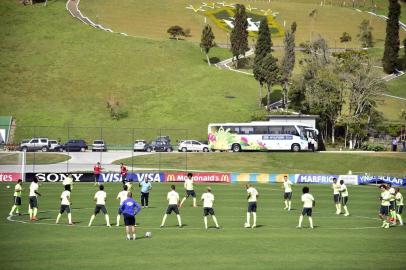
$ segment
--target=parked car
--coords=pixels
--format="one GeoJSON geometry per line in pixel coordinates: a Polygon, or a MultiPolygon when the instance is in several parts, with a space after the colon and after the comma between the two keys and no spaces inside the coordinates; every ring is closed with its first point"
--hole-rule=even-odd
{"type": "Polygon", "coordinates": [[[66,143],[55,149],[58,151],[68,151],[66,152],[80,151],[84,152],[85,151],[88,149],[87,143],[83,140],[68,140],[66,143]]]}
{"type": "Polygon", "coordinates": [[[104,141],[105,140],[94,140],[92,146],[92,152],[98,151],[102,151],[103,152],[107,151],[107,147],[104,141]]]}
{"type": "Polygon", "coordinates": [[[136,140],[134,143],[133,148],[134,152],[139,151],[146,151],[146,147],[148,144],[146,140],[136,140]]]}
{"type": "Polygon", "coordinates": [[[147,144],[145,148],[147,152],[155,151],[158,152],[172,152],[173,150],[173,149],[169,142],[165,141],[157,140],[155,140],[148,144],[147,144]]]}
{"type": "Polygon", "coordinates": [[[57,149],[62,145],[56,140],[50,140],[48,141],[49,151],[57,151],[57,149]]]}
{"type": "Polygon", "coordinates": [[[49,149],[49,142],[48,138],[33,138],[30,140],[23,140],[21,144],[20,145],[20,150],[25,152],[30,151],[36,151],[40,150],[44,152],[48,151],[49,149]]]}
{"type": "Polygon", "coordinates": [[[209,152],[209,147],[208,145],[195,140],[183,140],[185,141],[181,141],[178,147],[178,151],[186,152],[189,151],[196,151],[209,152]]]}

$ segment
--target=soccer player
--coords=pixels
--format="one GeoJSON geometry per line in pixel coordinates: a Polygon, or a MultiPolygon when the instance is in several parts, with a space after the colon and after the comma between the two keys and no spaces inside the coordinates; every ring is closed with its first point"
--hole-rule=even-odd
{"type": "Polygon", "coordinates": [[[72,174],[69,174],[62,182],[62,183],[64,187],[68,186],[69,187],[69,191],[72,191],[73,185],[73,181],[72,174]]]}
{"type": "Polygon", "coordinates": [[[396,193],[395,197],[396,201],[396,207],[397,207],[396,211],[397,221],[398,219],[401,226],[405,225],[403,223],[403,221],[401,215],[403,211],[403,196],[400,192],[400,188],[396,188],[396,193]]]}
{"type": "Polygon", "coordinates": [[[129,192],[132,191],[132,179],[127,180],[129,181],[125,180],[127,181],[123,182],[126,187],[127,185],[127,189],[129,192]]]}
{"type": "Polygon", "coordinates": [[[181,219],[178,207],[179,201],[179,195],[175,190],[175,186],[173,185],[171,185],[171,191],[169,191],[167,195],[168,205],[166,212],[163,217],[163,219],[160,227],[163,227],[165,224],[166,219],[168,214],[170,214],[175,211],[178,222],[178,225],[181,229],[182,225],[181,219]]]}
{"type": "MultiPolygon", "coordinates": [[[[339,193],[340,191],[341,204],[344,210],[345,211],[344,216],[349,216],[349,212],[347,207],[348,199],[348,190],[345,184],[344,185],[344,180],[340,180],[340,188],[339,193]]],[[[341,211],[340,212],[341,214],[341,211]]]]}
{"type": "Polygon", "coordinates": [[[38,203],[37,196],[41,196],[41,195],[38,191],[39,188],[38,179],[36,176],[33,181],[30,185],[29,190],[29,211],[30,221],[37,221],[38,203]]]}
{"type": "Polygon", "coordinates": [[[390,219],[391,225],[396,225],[396,199],[395,201],[396,192],[395,188],[389,183],[388,185],[388,189],[390,194],[390,209],[389,207],[390,213],[390,219]]]}
{"type": "Polygon", "coordinates": [[[142,208],[148,208],[149,200],[149,193],[152,188],[152,186],[148,179],[145,179],[139,183],[139,185],[141,188],[141,202],[142,208]]]}
{"type": "Polygon", "coordinates": [[[291,210],[291,206],[292,190],[292,182],[287,178],[289,177],[285,175],[284,178],[283,186],[282,187],[284,190],[284,198],[285,206],[284,210],[288,209],[289,212],[291,210]]]}
{"type": "Polygon", "coordinates": [[[382,227],[388,229],[389,227],[389,223],[387,219],[388,215],[389,215],[390,199],[391,196],[386,185],[383,184],[379,187],[381,191],[380,197],[381,203],[380,209],[379,216],[383,222],[382,227]]]}
{"type": "Polygon", "coordinates": [[[333,190],[333,200],[335,204],[336,208],[336,213],[338,216],[341,212],[340,195],[340,184],[337,183],[337,178],[334,177],[333,180],[332,188],[333,190]]]}
{"type": "Polygon", "coordinates": [[[182,200],[180,204],[180,206],[181,208],[186,199],[190,196],[192,196],[193,200],[193,207],[197,207],[196,202],[196,194],[194,190],[193,183],[194,183],[192,178],[193,176],[192,172],[187,174],[187,180],[186,178],[184,184],[185,192],[185,196],[182,200]]]}
{"type": "Polygon", "coordinates": [[[119,210],[123,213],[125,226],[126,235],[126,239],[129,240],[135,240],[136,238],[135,225],[135,215],[137,215],[141,209],[140,205],[132,198],[132,193],[128,191],[127,196],[127,197],[123,202],[119,210]],[[131,234],[132,232],[132,238],[131,236],[130,232],[131,234]]]}
{"type": "Polygon", "coordinates": [[[128,172],[126,167],[122,162],[120,165],[120,169],[121,179],[123,183],[125,183],[127,176],[127,172],[128,172]]]}
{"type": "Polygon", "coordinates": [[[20,178],[15,186],[14,191],[13,197],[14,195],[14,203],[9,214],[9,216],[12,216],[15,209],[17,215],[21,215],[20,213],[21,199],[22,185],[22,181],[20,178]]]}
{"type": "Polygon", "coordinates": [[[98,185],[99,183],[99,177],[101,173],[102,169],[100,162],[97,162],[95,166],[93,167],[94,177],[94,185],[98,185]]]}
{"type": "Polygon", "coordinates": [[[302,228],[302,224],[303,218],[306,214],[307,215],[309,220],[310,228],[313,229],[312,210],[314,206],[315,208],[315,200],[313,196],[309,193],[309,187],[305,186],[302,190],[303,194],[301,197],[301,201],[303,202],[303,209],[299,219],[299,223],[297,227],[298,228],[302,228]]]}
{"type": "Polygon", "coordinates": [[[118,214],[116,220],[116,226],[119,226],[120,221],[120,217],[122,213],[121,211],[121,207],[124,201],[127,199],[128,195],[128,187],[127,185],[123,185],[123,190],[119,192],[116,199],[120,201],[120,204],[118,208],[118,214]]]}
{"type": "Polygon", "coordinates": [[[207,192],[202,194],[201,200],[203,201],[204,222],[204,223],[206,231],[208,228],[207,221],[207,217],[210,213],[217,229],[219,229],[220,228],[218,224],[217,220],[215,216],[214,210],[213,208],[214,196],[210,187],[208,187],[207,190],[207,192]]]}
{"type": "Polygon", "coordinates": [[[257,207],[257,198],[259,197],[259,193],[258,192],[252,185],[248,184],[247,186],[246,184],[247,194],[248,206],[247,211],[245,227],[248,228],[250,227],[250,215],[252,212],[253,220],[253,224],[251,228],[255,228],[256,226],[257,217],[256,213],[257,207]]]}
{"type": "Polygon", "coordinates": [[[106,223],[107,227],[111,227],[109,219],[109,214],[108,216],[107,210],[105,206],[107,195],[105,191],[104,190],[104,186],[102,185],[99,186],[99,191],[97,191],[94,197],[94,201],[96,201],[96,206],[94,212],[94,214],[92,215],[88,225],[90,227],[92,224],[93,220],[94,220],[96,215],[101,211],[102,211],[105,216],[106,223]]]}
{"type": "Polygon", "coordinates": [[[70,187],[69,185],[65,185],[64,188],[65,189],[62,193],[60,199],[61,197],[61,201],[60,212],[57,217],[55,223],[58,224],[62,214],[66,211],[68,216],[68,221],[69,225],[73,225],[72,221],[71,210],[71,206],[70,208],[71,203],[70,196],[70,187]]]}

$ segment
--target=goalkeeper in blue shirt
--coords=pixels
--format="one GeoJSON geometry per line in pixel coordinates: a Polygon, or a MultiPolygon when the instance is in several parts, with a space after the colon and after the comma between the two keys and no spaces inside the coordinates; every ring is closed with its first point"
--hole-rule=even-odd
{"type": "Polygon", "coordinates": [[[126,233],[126,239],[129,240],[134,240],[136,239],[135,226],[135,215],[138,214],[141,209],[141,207],[132,197],[132,193],[128,191],[127,198],[127,199],[123,201],[120,207],[120,209],[124,218],[125,227],[126,233]],[[131,234],[132,232],[132,236],[131,238],[131,234]]]}

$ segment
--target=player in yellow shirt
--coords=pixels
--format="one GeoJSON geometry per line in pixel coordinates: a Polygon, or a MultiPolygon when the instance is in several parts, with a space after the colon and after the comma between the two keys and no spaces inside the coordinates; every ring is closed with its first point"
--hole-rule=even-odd
{"type": "Polygon", "coordinates": [[[12,216],[15,209],[17,215],[21,215],[20,211],[21,201],[22,185],[22,181],[20,178],[15,186],[14,191],[14,203],[11,210],[9,214],[9,216],[12,216]]]}
{"type": "Polygon", "coordinates": [[[390,201],[391,196],[386,185],[382,184],[379,188],[380,188],[381,192],[379,199],[381,200],[381,204],[380,209],[379,216],[382,220],[383,221],[382,228],[389,228],[388,215],[389,215],[390,201]]]}
{"type": "Polygon", "coordinates": [[[340,185],[341,184],[337,183],[337,178],[333,178],[333,182],[332,186],[333,192],[333,200],[335,204],[336,209],[336,213],[338,216],[341,212],[341,207],[340,200],[341,202],[340,193],[340,185]]]}

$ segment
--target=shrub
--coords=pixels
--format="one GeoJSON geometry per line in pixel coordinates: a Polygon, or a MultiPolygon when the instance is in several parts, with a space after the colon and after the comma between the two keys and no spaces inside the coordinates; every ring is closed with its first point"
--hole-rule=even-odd
{"type": "Polygon", "coordinates": [[[379,144],[372,144],[367,142],[363,142],[365,143],[362,143],[361,148],[362,150],[369,151],[376,151],[376,152],[380,151],[384,151],[386,150],[384,146],[379,144]]]}
{"type": "Polygon", "coordinates": [[[110,115],[113,120],[119,120],[127,117],[128,115],[128,111],[125,110],[123,104],[117,97],[111,96],[107,99],[107,104],[106,106],[109,111],[110,115]]]}

